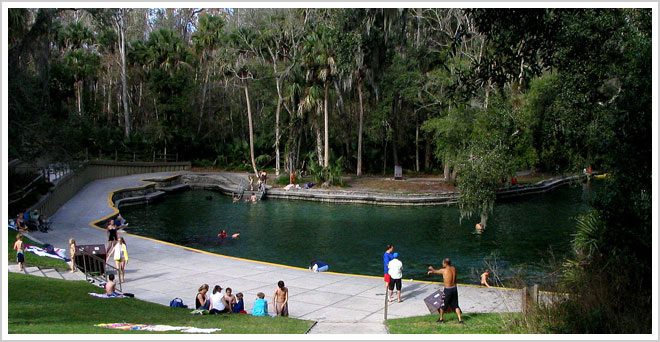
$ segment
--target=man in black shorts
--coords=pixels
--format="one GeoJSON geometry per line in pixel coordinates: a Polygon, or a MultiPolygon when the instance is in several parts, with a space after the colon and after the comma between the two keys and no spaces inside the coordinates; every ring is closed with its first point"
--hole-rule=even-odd
{"type": "Polygon", "coordinates": [[[440,274],[443,276],[444,284],[444,289],[443,291],[441,308],[439,310],[440,317],[437,322],[444,323],[443,316],[448,307],[453,308],[456,312],[460,323],[462,324],[463,322],[458,302],[458,294],[456,284],[456,271],[455,267],[451,266],[451,262],[449,258],[445,258],[443,261],[443,268],[439,270],[435,270],[432,266],[429,266],[428,274],[440,274]]]}

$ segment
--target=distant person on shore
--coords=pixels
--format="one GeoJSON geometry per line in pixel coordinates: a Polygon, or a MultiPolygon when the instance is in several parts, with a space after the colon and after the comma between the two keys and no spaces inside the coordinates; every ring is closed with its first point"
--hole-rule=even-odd
{"type": "Polygon", "coordinates": [[[127,223],[120,214],[118,214],[115,219],[114,222],[117,230],[118,229],[122,229],[126,227],[127,225],[127,223]]]}
{"type": "Polygon", "coordinates": [[[477,233],[482,233],[484,230],[483,225],[481,223],[477,223],[475,226],[475,229],[477,233]]]}
{"type": "Polygon", "coordinates": [[[13,246],[13,249],[16,250],[17,256],[17,262],[19,269],[21,273],[24,269],[24,251],[25,247],[23,241],[23,235],[19,232],[16,236],[16,240],[13,246]]]}
{"type": "Polygon", "coordinates": [[[106,225],[106,229],[108,240],[108,246],[107,250],[111,250],[116,243],[117,239],[117,228],[114,222],[114,220],[110,220],[107,226],[106,225]]]}
{"type": "Polygon", "coordinates": [[[70,245],[70,260],[71,258],[70,265],[70,273],[76,272],[77,270],[75,263],[75,255],[77,247],[76,244],[75,240],[71,237],[68,241],[70,245]]]}
{"type": "Polygon", "coordinates": [[[254,179],[251,175],[249,178],[249,182],[250,190],[253,191],[254,189],[254,179]]]}
{"type": "Polygon", "coordinates": [[[327,264],[322,261],[314,259],[310,262],[310,266],[309,269],[314,272],[321,272],[328,271],[329,267],[328,264],[327,264]]]}
{"type": "Polygon", "coordinates": [[[484,273],[481,274],[481,281],[480,279],[481,284],[486,286],[489,288],[491,287],[488,282],[488,278],[491,272],[489,269],[486,269],[484,273]]]}
{"type": "Polygon", "coordinates": [[[277,286],[278,284],[278,288],[274,294],[274,303],[276,315],[280,316],[289,317],[288,306],[288,289],[282,280],[279,280],[277,286]]]}
{"type": "Polygon", "coordinates": [[[433,266],[429,266],[428,274],[441,274],[443,277],[444,285],[441,308],[439,310],[440,318],[436,321],[439,323],[444,323],[443,316],[448,307],[453,308],[456,312],[460,323],[463,323],[461,312],[458,302],[458,294],[456,284],[456,278],[457,274],[455,266],[451,266],[451,262],[449,258],[445,258],[443,261],[443,268],[438,270],[434,269],[433,266]]]}
{"type": "Polygon", "coordinates": [[[258,180],[259,185],[265,187],[266,185],[267,177],[267,173],[263,170],[259,172],[259,182],[258,180]]]}
{"type": "Polygon", "coordinates": [[[125,267],[127,264],[129,259],[128,255],[125,241],[123,237],[120,237],[118,242],[115,244],[114,253],[114,258],[119,278],[119,281],[123,283],[125,280],[125,267]]]}
{"type": "Polygon", "coordinates": [[[209,311],[213,309],[211,302],[207,294],[209,288],[208,284],[204,284],[198,289],[198,293],[195,298],[195,309],[200,310],[209,310],[209,311]]]}
{"type": "Polygon", "coordinates": [[[290,174],[290,183],[288,184],[294,184],[296,179],[295,175],[292,171],[290,174]]]}
{"type": "Polygon", "coordinates": [[[266,300],[264,298],[265,296],[263,292],[258,292],[257,297],[253,306],[252,315],[255,316],[268,316],[268,304],[266,300]]]}
{"type": "Polygon", "coordinates": [[[228,308],[227,304],[224,300],[224,297],[222,291],[222,287],[219,285],[215,285],[210,298],[211,304],[209,305],[213,308],[209,310],[210,314],[226,313],[230,311],[228,308]]]}
{"type": "Polygon", "coordinates": [[[20,212],[17,216],[15,222],[17,230],[22,233],[25,232],[27,232],[27,226],[25,221],[24,220],[23,216],[23,212],[20,212]]]}
{"type": "Polygon", "coordinates": [[[388,244],[385,252],[383,255],[384,273],[385,289],[386,293],[387,293],[389,286],[391,276],[389,274],[388,269],[388,265],[389,263],[393,258],[394,245],[388,244]]]}
{"type": "Polygon", "coordinates": [[[402,302],[401,298],[402,278],[402,262],[398,258],[400,253],[394,252],[393,254],[393,258],[388,264],[388,274],[390,275],[389,290],[389,301],[391,302],[393,301],[392,296],[394,288],[396,285],[398,302],[402,302]]]}
{"type": "Polygon", "coordinates": [[[233,306],[237,303],[237,299],[236,298],[232,293],[232,289],[228,287],[225,290],[225,294],[223,298],[226,304],[229,311],[233,311],[233,306]]]}
{"type": "Polygon", "coordinates": [[[236,294],[237,302],[233,307],[232,311],[234,312],[232,313],[238,313],[245,314],[247,313],[244,308],[244,305],[243,294],[240,292],[236,294]]]}

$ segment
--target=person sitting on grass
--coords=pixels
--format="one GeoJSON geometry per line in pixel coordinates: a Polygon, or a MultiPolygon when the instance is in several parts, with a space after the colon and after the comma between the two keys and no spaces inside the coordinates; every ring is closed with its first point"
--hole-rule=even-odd
{"type": "Polygon", "coordinates": [[[202,310],[209,310],[213,309],[211,302],[208,297],[207,293],[209,288],[208,284],[203,284],[198,290],[198,294],[196,295],[195,302],[195,309],[202,310]]]}
{"type": "Polygon", "coordinates": [[[108,276],[108,282],[106,282],[105,286],[105,290],[108,297],[118,297],[122,295],[118,293],[116,291],[116,285],[114,281],[115,277],[113,273],[108,276]]]}
{"type": "Polygon", "coordinates": [[[219,285],[215,285],[211,296],[210,297],[211,304],[209,305],[213,308],[209,311],[211,315],[212,314],[226,313],[230,311],[227,304],[224,300],[224,297],[222,293],[222,287],[219,285]]]}
{"type": "Polygon", "coordinates": [[[236,313],[246,314],[247,313],[244,308],[243,294],[240,292],[236,294],[237,302],[233,307],[233,312],[236,313]]]}
{"type": "Polygon", "coordinates": [[[228,287],[225,291],[225,296],[224,294],[223,301],[225,302],[227,307],[229,311],[233,311],[233,307],[237,302],[236,298],[232,293],[232,289],[228,287]]]}
{"type": "Polygon", "coordinates": [[[268,304],[267,302],[264,298],[265,296],[263,292],[259,292],[257,295],[257,298],[255,302],[253,307],[252,314],[254,316],[268,316],[268,304]]]}

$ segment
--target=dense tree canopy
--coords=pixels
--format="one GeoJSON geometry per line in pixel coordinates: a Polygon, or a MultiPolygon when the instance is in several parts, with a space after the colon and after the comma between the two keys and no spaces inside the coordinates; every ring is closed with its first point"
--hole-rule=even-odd
{"type": "MultiPolygon", "coordinates": [[[[643,295],[650,288],[651,90],[651,9],[306,9],[10,9],[8,14],[9,70],[9,157],[26,159],[74,160],[87,150],[92,155],[167,149],[201,165],[255,171],[261,168],[275,168],[277,174],[305,169],[327,180],[341,182],[341,172],[392,174],[395,164],[410,172],[441,173],[460,190],[459,206],[463,217],[477,213],[484,225],[495,200],[495,190],[507,185],[517,171],[532,169],[558,174],[577,172],[590,165],[608,172],[611,180],[604,195],[596,201],[594,214],[583,220],[576,244],[576,264],[586,276],[598,273],[602,266],[633,264],[642,272],[619,276],[635,280],[643,295]]],[[[609,318],[617,315],[599,301],[597,309],[609,318]]],[[[600,329],[614,332],[626,325],[625,321],[600,329]]],[[[645,308],[651,305],[634,298],[627,298],[645,308]]],[[[563,325],[559,331],[585,331],[563,325]]]]}

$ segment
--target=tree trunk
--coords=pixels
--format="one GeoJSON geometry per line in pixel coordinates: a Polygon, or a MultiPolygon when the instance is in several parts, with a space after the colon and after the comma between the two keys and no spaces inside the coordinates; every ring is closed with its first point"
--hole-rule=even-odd
{"type": "Polygon", "coordinates": [[[317,120],[315,120],[316,139],[317,151],[318,161],[319,165],[323,166],[324,165],[323,158],[323,143],[320,128],[318,124],[317,120]]]}
{"type": "Polygon", "coordinates": [[[455,167],[454,167],[451,173],[451,177],[450,175],[452,181],[455,181],[457,176],[458,169],[455,167]]]}
{"type": "Polygon", "coordinates": [[[418,118],[418,114],[416,114],[415,117],[415,126],[416,130],[415,135],[415,168],[416,172],[420,172],[419,153],[419,129],[418,118]]]}
{"type": "Polygon", "coordinates": [[[124,9],[121,9],[121,11],[118,23],[119,28],[118,32],[119,42],[119,47],[121,62],[122,93],[122,101],[123,103],[124,115],[125,137],[129,138],[131,131],[131,114],[129,109],[128,100],[127,78],[126,71],[125,41],[124,9]]]}
{"type": "Polygon", "coordinates": [[[482,227],[482,229],[485,229],[487,225],[487,221],[489,216],[488,213],[487,209],[483,209],[481,215],[481,219],[480,223],[482,227]]]}
{"type": "Polygon", "coordinates": [[[279,142],[280,138],[279,127],[279,123],[282,101],[280,86],[280,80],[279,76],[276,80],[276,84],[278,95],[278,100],[276,110],[275,136],[275,141],[276,169],[275,171],[277,177],[280,173],[280,157],[279,142]]]}
{"type": "Polygon", "coordinates": [[[253,135],[253,127],[252,122],[250,102],[248,90],[247,81],[244,80],[243,83],[244,90],[246,99],[248,116],[249,136],[250,155],[251,159],[251,163],[256,177],[258,178],[258,172],[256,167],[254,154],[253,135]]]}
{"type": "Polygon", "coordinates": [[[396,114],[396,104],[397,100],[393,101],[392,110],[393,123],[392,126],[393,131],[392,134],[392,144],[393,162],[393,166],[399,166],[398,154],[397,149],[398,144],[397,140],[398,130],[398,119],[396,114]]]}
{"type": "Polygon", "coordinates": [[[326,82],[324,92],[324,163],[324,167],[328,168],[329,158],[329,149],[328,118],[328,98],[329,84],[330,83],[326,82]]]}
{"type": "Polygon", "coordinates": [[[82,80],[79,80],[75,82],[75,88],[76,98],[78,113],[81,117],[82,113],[82,80]]]}
{"type": "Polygon", "coordinates": [[[443,160],[444,177],[445,181],[449,181],[450,179],[450,166],[448,161],[447,159],[449,158],[445,158],[444,162],[443,160]]]}
{"type": "Polygon", "coordinates": [[[425,159],[424,168],[425,170],[429,170],[430,169],[431,153],[431,139],[427,137],[426,139],[425,154],[425,159]]]}
{"type": "Polygon", "coordinates": [[[205,104],[206,95],[208,86],[208,81],[209,77],[210,69],[211,68],[207,67],[204,83],[202,91],[202,96],[200,108],[199,121],[197,129],[197,134],[199,135],[200,133],[203,121],[203,116],[205,104]]]}
{"type": "Polygon", "coordinates": [[[358,91],[359,101],[359,126],[358,141],[357,164],[357,176],[362,176],[362,144],[363,122],[363,109],[362,86],[362,81],[360,80],[357,87],[358,91]]]}

